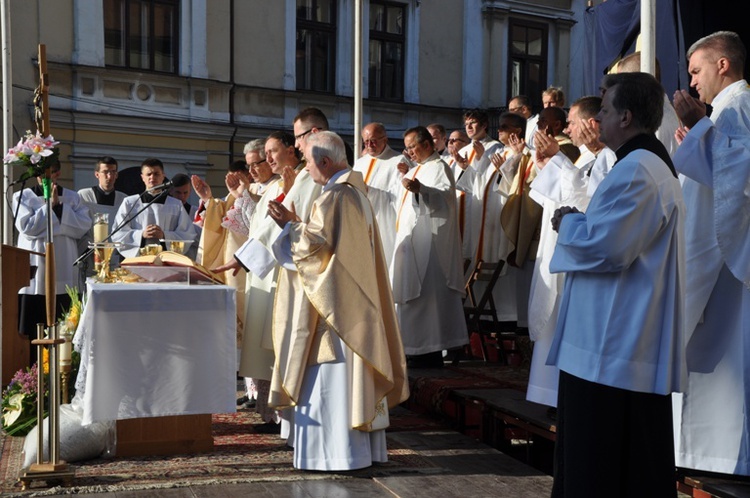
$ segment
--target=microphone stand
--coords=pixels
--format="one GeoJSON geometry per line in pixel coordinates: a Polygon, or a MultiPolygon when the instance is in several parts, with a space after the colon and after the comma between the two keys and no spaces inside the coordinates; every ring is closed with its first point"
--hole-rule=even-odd
{"type": "MultiPolygon", "coordinates": [[[[110,241],[111,237],[116,233],[126,226],[139,215],[158,200],[167,195],[168,190],[165,188],[150,201],[146,202],[135,214],[125,219],[106,236],[102,242],[110,241]]],[[[94,252],[95,248],[92,247],[83,253],[79,258],[74,261],[73,265],[77,266],[94,252]]],[[[148,190],[140,194],[139,198],[149,191],[148,190]]]]}

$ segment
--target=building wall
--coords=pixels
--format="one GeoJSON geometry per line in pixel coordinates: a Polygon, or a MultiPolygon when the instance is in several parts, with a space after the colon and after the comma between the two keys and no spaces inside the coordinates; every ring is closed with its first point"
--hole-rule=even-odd
{"type": "MultiPolygon", "coordinates": [[[[339,14],[338,25],[336,94],[295,91],[295,0],[182,0],[180,70],[174,75],[104,67],[102,8],[101,0],[55,0],[38,9],[39,2],[12,3],[13,87],[15,140],[27,129],[34,128],[30,104],[37,81],[35,58],[38,43],[46,43],[50,82],[50,113],[53,135],[62,141],[63,184],[77,189],[93,184],[92,164],[99,155],[110,155],[118,159],[121,168],[138,167],[143,159],[154,155],[164,161],[168,175],[180,172],[205,176],[218,195],[224,192],[223,177],[229,162],[240,157],[244,143],[278,129],[291,129],[292,118],[307,105],[321,108],[329,118],[332,129],[351,141],[356,132],[353,128],[353,3],[349,0],[338,0],[339,14]]],[[[507,102],[507,16],[514,15],[549,23],[554,59],[549,61],[549,82],[568,87],[572,38],[576,38],[575,10],[584,5],[583,0],[526,2],[478,0],[395,0],[404,3],[407,13],[405,102],[364,99],[363,122],[380,121],[386,125],[393,147],[402,148],[401,133],[413,125],[441,122],[449,129],[460,127],[464,107],[503,107],[507,102]]],[[[365,27],[369,18],[368,1],[364,4],[365,27]]],[[[365,64],[368,45],[362,46],[365,64]]]]}

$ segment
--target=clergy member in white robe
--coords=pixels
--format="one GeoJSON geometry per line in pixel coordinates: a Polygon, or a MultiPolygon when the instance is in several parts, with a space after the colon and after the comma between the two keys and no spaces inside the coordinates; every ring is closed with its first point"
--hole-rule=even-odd
{"type": "MultiPolygon", "coordinates": [[[[479,261],[494,263],[505,260],[508,250],[508,240],[501,227],[499,215],[507,198],[497,191],[501,176],[492,161],[492,157],[501,154],[506,155],[511,152],[499,141],[492,139],[487,133],[488,121],[487,112],[480,110],[472,110],[464,113],[464,122],[467,136],[471,141],[454,156],[455,164],[463,171],[456,180],[456,189],[463,191],[467,199],[466,205],[467,211],[464,232],[464,255],[470,262],[464,273],[464,280],[468,280],[479,261]]],[[[493,289],[493,297],[499,321],[513,322],[517,320],[517,312],[515,286],[515,270],[506,266],[503,270],[493,289]]],[[[480,281],[475,284],[475,292],[484,293],[484,282],[480,281]]],[[[518,116],[519,128],[526,122],[522,117],[518,116]]]]}
{"type": "Polygon", "coordinates": [[[112,241],[120,243],[117,249],[124,258],[139,256],[139,249],[149,244],[159,244],[163,239],[196,241],[197,230],[183,206],[182,202],[168,195],[166,190],[157,188],[165,181],[163,164],[159,159],[150,158],[143,161],[141,168],[141,178],[149,191],[139,194],[126,197],[117,212],[113,223],[116,231],[111,237],[112,241]],[[152,201],[151,205],[145,206],[152,201]]]}
{"type": "MultiPolygon", "coordinates": [[[[246,304],[247,340],[243,342],[240,359],[240,374],[246,378],[249,397],[256,399],[256,409],[268,424],[279,422],[277,415],[267,409],[272,370],[275,359],[272,336],[273,305],[279,280],[287,281],[297,277],[280,267],[271,249],[273,243],[282,231],[272,217],[268,216],[267,204],[272,201],[281,202],[304,222],[308,220],[313,203],[320,193],[321,186],[315,183],[305,168],[306,162],[299,159],[294,146],[294,136],[286,132],[273,132],[266,140],[266,157],[273,173],[282,177],[268,186],[255,209],[247,241],[236,251],[232,260],[216,270],[242,267],[249,272],[246,289],[246,304]]],[[[292,421],[289,412],[282,414],[281,437],[287,439],[291,437],[292,421]]],[[[307,137],[303,137],[298,143],[305,143],[307,137]]]]}
{"type": "MultiPolygon", "coordinates": [[[[15,218],[15,226],[19,233],[17,247],[40,253],[30,255],[30,264],[36,271],[28,286],[19,289],[19,332],[35,340],[37,336],[36,323],[47,323],[45,311],[46,302],[45,295],[45,257],[49,214],[41,183],[31,188],[25,188],[13,195],[12,207],[15,218]]],[[[60,164],[56,163],[49,167],[52,184],[51,200],[52,242],[54,247],[55,271],[56,317],[60,318],[70,305],[70,299],[66,292],[66,287],[78,288],[78,273],[73,263],[78,257],[78,240],[91,229],[92,221],[88,208],[82,203],[80,197],[76,192],[57,185],[57,181],[60,175],[60,164]]],[[[36,360],[36,347],[30,347],[31,361],[36,360]]]]}
{"type": "Polygon", "coordinates": [[[403,156],[392,149],[387,143],[388,139],[384,125],[380,123],[368,123],[362,130],[362,141],[364,145],[364,154],[356,160],[353,170],[361,173],[367,186],[367,195],[375,211],[387,262],[390,262],[393,252],[395,233],[396,208],[398,201],[398,194],[403,191],[400,182],[401,176],[396,165],[403,160],[403,156]]]}
{"type": "Polygon", "coordinates": [[[674,97],[675,107],[681,120],[689,129],[674,157],[675,165],[683,180],[683,191],[688,211],[686,226],[687,248],[687,317],[686,321],[688,382],[682,398],[682,410],[675,413],[677,466],[729,474],[750,475],[750,374],[750,176],[750,89],[743,77],[745,48],[739,37],[734,32],[718,32],[696,42],[688,51],[689,70],[701,101],[714,107],[710,119],[705,116],[705,108],[685,91],[678,91],[674,97]]]}
{"type": "Polygon", "coordinates": [[[566,272],[563,294],[554,338],[548,361],[560,369],[553,496],[606,496],[617,481],[620,496],[676,496],[671,393],[679,391],[685,375],[683,335],[685,270],[684,222],[685,208],[679,183],[667,151],[654,135],[661,118],[663,89],[653,76],[643,73],[608,74],[601,83],[605,93],[599,115],[601,140],[617,152],[618,161],[597,189],[585,214],[565,205],[554,214],[553,226],[559,230],[557,244],[550,265],[550,272],[566,272]]]}
{"type": "Polygon", "coordinates": [[[591,168],[599,154],[606,149],[614,157],[610,150],[599,141],[598,123],[594,119],[601,107],[601,97],[589,96],[576,100],[569,110],[567,127],[564,131],[570,138],[573,144],[579,147],[580,155],[574,162],[561,152],[558,141],[538,132],[535,152],[538,174],[531,184],[530,197],[543,207],[540,240],[534,267],[529,298],[529,334],[533,347],[526,400],[554,407],[557,403],[559,372],[556,367],[546,364],[555,329],[564,278],[564,273],[550,274],[549,266],[557,240],[557,235],[550,222],[555,210],[564,205],[575,207],[583,212],[589,201],[581,202],[586,193],[586,189],[573,190],[568,182],[564,181],[563,171],[580,171],[579,177],[589,178],[586,174],[591,168]],[[591,140],[587,140],[586,130],[591,130],[594,134],[591,140]]]}
{"type": "Polygon", "coordinates": [[[461,264],[461,246],[456,212],[455,185],[447,166],[434,150],[431,136],[425,127],[414,127],[404,133],[404,143],[416,166],[407,172],[405,164],[400,166],[405,174],[402,182],[404,186],[397,213],[396,228],[396,243],[390,275],[406,355],[421,357],[414,366],[442,366],[442,350],[460,347],[468,343],[468,335],[463,310],[464,285],[461,264]]]}
{"type": "MultiPolygon", "coordinates": [[[[115,189],[115,185],[118,175],[118,163],[113,157],[105,156],[98,159],[95,169],[94,174],[97,179],[97,185],[81,189],[78,192],[82,202],[88,207],[93,222],[95,214],[107,214],[108,223],[107,234],[111,233],[115,215],[119,207],[127,195],[115,189]]],[[[86,233],[79,241],[79,253],[82,254],[90,250],[88,244],[94,240],[93,229],[86,233]]],[[[113,254],[110,260],[110,265],[113,269],[120,263],[118,254],[113,254]]],[[[94,258],[93,254],[88,258],[86,266],[89,271],[94,269],[94,258]]]]}
{"type": "Polygon", "coordinates": [[[294,466],[299,469],[329,471],[354,470],[387,460],[385,429],[388,425],[388,410],[408,398],[405,360],[387,274],[387,267],[373,210],[367,198],[361,175],[348,169],[344,144],[339,136],[329,131],[323,131],[308,137],[305,151],[308,171],[316,184],[323,185],[323,192],[313,205],[309,221],[305,223],[280,203],[271,200],[269,213],[284,229],[272,248],[291,278],[280,280],[274,315],[274,347],[277,359],[274,367],[270,403],[279,408],[294,407],[294,466]]]}

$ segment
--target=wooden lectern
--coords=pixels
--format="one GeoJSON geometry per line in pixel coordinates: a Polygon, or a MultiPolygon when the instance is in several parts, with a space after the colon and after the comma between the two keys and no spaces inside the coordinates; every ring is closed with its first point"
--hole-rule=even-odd
{"type": "Polygon", "coordinates": [[[0,253],[0,279],[2,283],[2,360],[2,386],[7,386],[16,372],[21,369],[29,367],[30,347],[29,339],[18,332],[18,291],[22,288],[29,285],[31,277],[30,268],[30,257],[34,252],[3,244],[0,253]]]}

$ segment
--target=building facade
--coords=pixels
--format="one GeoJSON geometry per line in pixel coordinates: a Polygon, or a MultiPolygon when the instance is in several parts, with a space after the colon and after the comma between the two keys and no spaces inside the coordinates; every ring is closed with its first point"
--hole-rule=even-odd
{"type": "MultiPolygon", "coordinates": [[[[33,92],[38,83],[37,47],[45,44],[50,87],[49,112],[52,134],[60,141],[64,183],[75,190],[95,183],[92,171],[97,156],[115,156],[122,170],[138,166],[145,157],[158,157],[164,162],[168,176],[181,172],[203,176],[221,193],[226,169],[231,161],[241,158],[243,143],[280,129],[290,130],[293,117],[304,107],[315,106],[326,112],[332,129],[351,141],[353,136],[354,0],[62,0],[35,2],[8,0],[12,51],[13,143],[28,129],[33,129],[33,92]]],[[[541,90],[550,85],[560,86],[575,98],[576,30],[585,7],[584,0],[491,1],[487,0],[363,0],[363,122],[383,121],[393,145],[398,148],[404,129],[439,121],[449,129],[461,127],[461,113],[469,107],[501,109],[514,94],[524,93],[541,101],[541,90]]]]}

